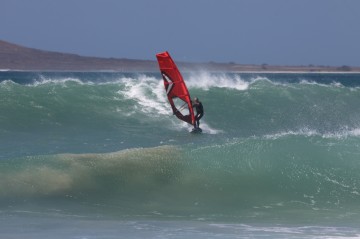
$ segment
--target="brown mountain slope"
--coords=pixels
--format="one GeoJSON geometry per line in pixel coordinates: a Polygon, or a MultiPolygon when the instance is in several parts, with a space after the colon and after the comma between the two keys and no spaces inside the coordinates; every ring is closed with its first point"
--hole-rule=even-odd
{"type": "Polygon", "coordinates": [[[25,70],[72,70],[76,71],[87,70],[105,70],[128,71],[135,71],[140,70],[144,71],[148,70],[150,71],[157,70],[157,65],[155,61],[134,60],[109,58],[89,57],[80,56],[75,54],[68,54],[34,49],[21,46],[0,40],[0,69],[25,70]]]}

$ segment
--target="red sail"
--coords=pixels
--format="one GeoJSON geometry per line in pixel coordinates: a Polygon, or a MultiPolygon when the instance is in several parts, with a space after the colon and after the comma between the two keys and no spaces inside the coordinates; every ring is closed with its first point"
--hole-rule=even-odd
{"type": "Polygon", "coordinates": [[[190,124],[194,124],[194,112],[192,107],[191,98],[187,88],[183,79],[176,65],[167,51],[156,55],[159,65],[160,70],[163,78],[165,88],[169,102],[172,108],[173,112],[179,119],[184,121],[190,124]]]}

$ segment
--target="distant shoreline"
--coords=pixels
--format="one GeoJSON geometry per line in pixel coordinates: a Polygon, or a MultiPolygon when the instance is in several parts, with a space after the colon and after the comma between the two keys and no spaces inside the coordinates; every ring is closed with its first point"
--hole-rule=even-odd
{"type": "MultiPolygon", "coordinates": [[[[179,69],[183,72],[199,72],[204,71],[209,72],[220,73],[224,72],[225,73],[232,73],[255,74],[360,74],[360,71],[280,71],[282,70],[276,71],[222,71],[214,70],[216,71],[208,70],[194,70],[186,69],[188,70],[183,70],[179,69]]],[[[122,71],[112,70],[45,70],[47,69],[39,70],[30,70],[10,69],[0,69],[0,73],[3,72],[35,72],[33,73],[40,72],[48,72],[71,73],[84,73],[88,72],[101,73],[101,72],[106,73],[156,73],[160,72],[158,70],[150,71],[144,71],[140,70],[136,71],[126,71],[120,70],[122,71]]]]}
{"type": "MultiPolygon", "coordinates": [[[[154,72],[158,72],[158,65],[154,56],[154,60],[139,60],[120,58],[111,58],[87,57],[74,54],[46,51],[20,46],[15,44],[0,40],[0,72],[11,71],[16,71],[65,72],[154,72]]],[[[177,62],[178,66],[182,72],[193,71],[225,72],[244,73],[360,73],[360,67],[346,66],[317,66],[313,65],[305,66],[280,66],[264,64],[260,65],[249,64],[225,63],[210,62],[204,63],[177,62]]]]}

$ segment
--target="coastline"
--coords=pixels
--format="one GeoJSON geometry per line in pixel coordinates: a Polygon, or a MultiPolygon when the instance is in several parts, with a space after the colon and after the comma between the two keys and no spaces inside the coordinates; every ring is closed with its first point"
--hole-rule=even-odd
{"type": "MultiPolygon", "coordinates": [[[[310,74],[308,75],[315,74],[360,74],[360,71],[304,71],[280,71],[282,70],[274,71],[224,71],[214,70],[208,69],[210,70],[202,69],[203,70],[198,69],[192,70],[186,69],[181,72],[201,72],[201,71],[213,73],[233,73],[238,74],[236,73],[251,74],[310,74]]],[[[149,71],[145,70],[127,70],[129,71],[123,70],[53,70],[45,69],[33,70],[11,69],[0,69],[0,73],[5,72],[47,72],[72,73],[70,72],[79,73],[85,73],[89,72],[100,73],[157,73],[158,69],[149,71]]]]}
{"type": "MultiPolygon", "coordinates": [[[[154,55],[154,60],[144,60],[120,58],[111,58],[89,57],[66,53],[47,51],[20,46],[15,44],[0,40],[0,72],[13,71],[18,71],[67,72],[158,72],[158,66],[154,55]]],[[[338,73],[342,74],[347,73],[360,73],[360,66],[318,66],[314,65],[302,66],[274,65],[262,64],[263,65],[247,64],[240,64],[231,62],[227,63],[220,63],[211,61],[203,63],[177,62],[178,67],[184,72],[198,71],[219,72],[250,73],[325,73],[338,73]]]]}

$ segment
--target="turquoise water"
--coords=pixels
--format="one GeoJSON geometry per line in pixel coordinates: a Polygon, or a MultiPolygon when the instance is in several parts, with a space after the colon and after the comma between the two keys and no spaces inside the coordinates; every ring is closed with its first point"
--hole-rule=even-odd
{"type": "Polygon", "coordinates": [[[197,72],[183,74],[192,97],[196,96],[204,103],[205,115],[201,123],[203,134],[190,134],[191,126],[181,122],[173,115],[167,101],[160,74],[150,73],[123,73],[89,72],[76,73],[36,72],[0,72],[0,221],[0,235],[5,238],[50,238],[124,238],[263,238],[317,238],[356,237],[360,235],[360,173],[360,110],[360,74],[249,74],[197,72]],[[14,230],[19,223],[24,226],[22,230],[14,230]]]}

